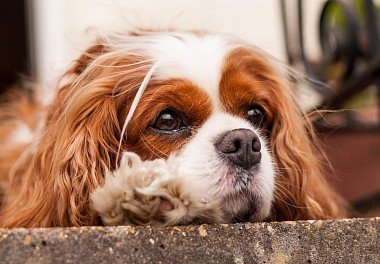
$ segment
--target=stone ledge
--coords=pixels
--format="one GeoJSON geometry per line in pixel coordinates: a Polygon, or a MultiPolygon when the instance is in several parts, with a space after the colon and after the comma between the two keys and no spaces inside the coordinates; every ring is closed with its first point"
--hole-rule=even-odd
{"type": "Polygon", "coordinates": [[[0,262],[11,263],[130,263],[284,263],[380,263],[380,217],[365,219],[346,219],[334,221],[310,221],[236,224],[232,225],[210,225],[158,228],[148,227],[132,227],[128,226],[112,227],[55,228],[25,229],[0,229],[0,262]]]}

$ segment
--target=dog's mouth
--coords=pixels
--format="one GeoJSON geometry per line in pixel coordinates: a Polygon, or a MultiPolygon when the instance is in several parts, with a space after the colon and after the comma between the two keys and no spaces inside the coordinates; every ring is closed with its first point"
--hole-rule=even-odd
{"type": "Polygon", "coordinates": [[[247,190],[241,190],[237,192],[230,193],[224,196],[221,200],[221,208],[224,213],[227,220],[231,222],[242,222],[251,221],[260,209],[260,204],[259,200],[251,191],[246,189],[247,190]]]}

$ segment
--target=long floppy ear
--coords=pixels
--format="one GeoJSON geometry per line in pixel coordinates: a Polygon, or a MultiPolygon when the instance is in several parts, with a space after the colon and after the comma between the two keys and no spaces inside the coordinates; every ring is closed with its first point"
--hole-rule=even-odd
{"type": "Polygon", "coordinates": [[[11,175],[12,179],[12,184],[0,215],[0,226],[7,227],[37,227],[94,225],[100,224],[100,220],[96,214],[89,206],[89,193],[103,183],[103,168],[113,169],[116,163],[116,158],[121,130],[120,121],[129,106],[124,103],[128,101],[125,97],[134,93],[125,93],[121,96],[115,96],[115,91],[120,88],[125,90],[132,89],[140,82],[146,72],[144,66],[136,70],[131,69],[131,58],[121,51],[113,50],[108,51],[103,45],[96,45],[88,50],[75,64],[66,75],[71,81],[59,90],[55,100],[49,109],[43,133],[22,156],[16,165],[11,175]],[[124,111],[119,111],[122,106],[124,111]]]}
{"type": "Polygon", "coordinates": [[[271,132],[271,147],[274,154],[278,168],[278,173],[276,181],[276,188],[273,217],[276,220],[320,219],[329,219],[340,218],[346,216],[346,205],[342,198],[333,191],[323,176],[322,166],[320,158],[321,156],[312,126],[306,115],[303,115],[294,102],[290,86],[286,81],[280,80],[279,83],[282,92],[278,109],[271,132]]]}

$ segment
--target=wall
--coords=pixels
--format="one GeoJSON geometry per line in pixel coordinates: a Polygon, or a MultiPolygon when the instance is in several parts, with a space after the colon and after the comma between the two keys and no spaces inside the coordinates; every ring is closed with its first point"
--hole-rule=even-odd
{"type": "MultiPolygon", "coordinates": [[[[258,0],[254,1],[240,0],[185,0],[181,1],[173,0],[114,0],[110,1],[92,0],[34,0],[32,9],[35,17],[36,47],[36,62],[38,75],[41,80],[51,84],[68,65],[91,41],[93,35],[88,31],[89,27],[95,27],[107,30],[127,30],[137,27],[164,28],[171,27],[185,30],[196,29],[202,29],[235,34],[263,49],[281,60],[285,60],[279,0],[258,0]]],[[[319,48],[317,44],[317,19],[320,9],[322,0],[305,1],[305,19],[306,49],[314,56],[318,55],[319,48]]],[[[286,0],[287,3],[291,2],[295,3],[295,0],[286,0]]]]}

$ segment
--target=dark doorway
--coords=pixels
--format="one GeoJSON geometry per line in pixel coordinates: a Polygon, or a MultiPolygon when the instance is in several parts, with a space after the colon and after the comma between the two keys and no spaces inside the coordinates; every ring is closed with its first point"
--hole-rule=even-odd
{"type": "Polygon", "coordinates": [[[0,8],[1,12],[0,19],[0,94],[8,86],[18,80],[20,74],[30,75],[29,62],[27,28],[27,8],[24,0],[6,0],[4,1],[0,1],[0,8]]]}

